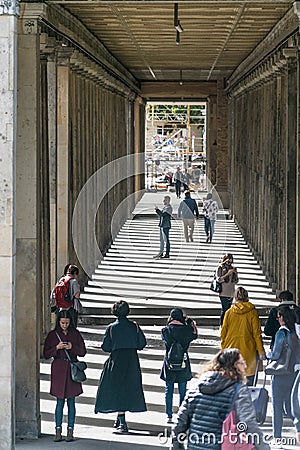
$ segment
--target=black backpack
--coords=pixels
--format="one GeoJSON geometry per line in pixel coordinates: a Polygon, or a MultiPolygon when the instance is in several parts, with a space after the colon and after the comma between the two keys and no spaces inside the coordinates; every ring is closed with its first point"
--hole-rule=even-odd
{"type": "MultiPolygon", "coordinates": [[[[178,341],[174,340],[166,356],[166,362],[167,368],[171,371],[178,371],[183,370],[186,366],[185,362],[186,356],[182,346],[178,341]]],[[[172,336],[172,332],[171,330],[171,335],[173,339],[175,338],[172,336]]]]}

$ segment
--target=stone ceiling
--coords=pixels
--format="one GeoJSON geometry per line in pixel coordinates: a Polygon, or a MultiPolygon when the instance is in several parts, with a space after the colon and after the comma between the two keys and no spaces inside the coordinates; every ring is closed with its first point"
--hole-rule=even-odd
{"type": "Polygon", "coordinates": [[[50,0],[50,3],[58,3],[78,18],[139,81],[176,81],[180,79],[194,81],[206,81],[229,77],[233,71],[265,37],[293,5],[293,1],[281,0],[259,1],[218,0],[178,1],[178,16],[184,32],[180,33],[180,44],[176,45],[176,31],[174,27],[174,2],[169,0],[163,1],[148,0],[132,1],[79,0],[50,0]]]}

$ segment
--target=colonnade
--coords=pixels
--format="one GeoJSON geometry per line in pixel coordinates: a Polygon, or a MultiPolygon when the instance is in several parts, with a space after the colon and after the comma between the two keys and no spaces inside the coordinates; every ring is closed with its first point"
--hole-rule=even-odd
{"type": "Polygon", "coordinates": [[[299,112],[299,76],[300,72],[299,61],[299,12],[296,4],[255,51],[232,76],[228,83],[229,105],[229,128],[230,132],[229,145],[229,171],[231,208],[237,222],[256,255],[275,290],[290,289],[298,300],[300,292],[299,263],[299,247],[300,243],[299,228],[299,112]],[[273,47],[277,40],[277,47],[273,47]]]}

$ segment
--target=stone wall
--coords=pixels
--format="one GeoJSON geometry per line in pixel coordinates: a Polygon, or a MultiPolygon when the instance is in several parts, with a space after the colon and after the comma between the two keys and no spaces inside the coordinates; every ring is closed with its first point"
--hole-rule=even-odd
{"type": "Polygon", "coordinates": [[[231,209],[239,226],[258,258],[274,290],[290,289],[299,299],[299,221],[298,217],[299,205],[299,52],[298,33],[290,34],[298,24],[298,16],[295,10],[289,12],[277,27],[235,73],[228,82],[229,106],[229,122],[230,136],[229,140],[230,158],[229,172],[230,176],[231,209]],[[270,50],[277,39],[277,47],[270,50]],[[290,39],[282,39],[288,33],[290,39]]]}

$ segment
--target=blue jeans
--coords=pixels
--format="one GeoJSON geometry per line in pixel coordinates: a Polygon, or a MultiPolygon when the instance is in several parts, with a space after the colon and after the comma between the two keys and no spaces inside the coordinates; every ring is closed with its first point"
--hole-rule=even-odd
{"type": "Polygon", "coordinates": [[[175,185],[175,189],[177,198],[180,198],[181,190],[181,181],[177,180],[176,180],[175,185]]]}
{"type": "Polygon", "coordinates": [[[169,233],[170,229],[168,228],[162,228],[161,226],[160,231],[160,254],[163,254],[164,248],[165,243],[166,245],[166,254],[169,254],[170,252],[170,246],[169,233]]]}
{"type": "MultiPolygon", "coordinates": [[[[68,411],[68,427],[70,428],[74,428],[76,410],[75,407],[75,397],[71,398],[67,398],[68,411]]],[[[57,403],[55,411],[55,420],[56,426],[57,428],[62,426],[63,414],[63,410],[65,402],[65,399],[63,399],[57,398],[57,403]]]]}
{"type": "Polygon", "coordinates": [[[206,217],[204,218],[205,222],[204,224],[205,226],[205,232],[210,241],[212,241],[213,234],[214,232],[214,228],[215,220],[210,220],[210,219],[206,217]]]}
{"type": "MultiPolygon", "coordinates": [[[[174,382],[173,382],[166,383],[165,399],[166,403],[166,411],[167,417],[172,417],[173,396],[174,390],[174,382]]],[[[179,384],[178,382],[179,400],[179,406],[180,406],[185,396],[187,382],[180,382],[179,384]]]]}
{"type": "Polygon", "coordinates": [[[272,420],[273,432],[274,438],[281,438],[282,429],[283,421],[283,410],[284,406],[287,414],[292,420],[293,418],[291,412],[291,394],[292,388],[297,374],[296,372],[290,375],[276,375],[272,376],[271,384],[272,400],[273,409],[272,420]]]}
{"type": "Polygon", "coordinates": [[[221,306],[222,304],[222,309],[220,319],[220,325],[222,325],[223,324],[224,316],[226,312],[232,305],[233,298],[220,296],[221,306]]]}

